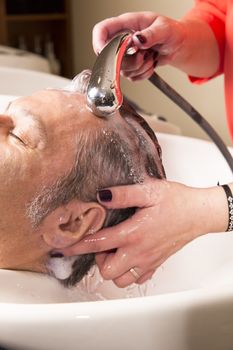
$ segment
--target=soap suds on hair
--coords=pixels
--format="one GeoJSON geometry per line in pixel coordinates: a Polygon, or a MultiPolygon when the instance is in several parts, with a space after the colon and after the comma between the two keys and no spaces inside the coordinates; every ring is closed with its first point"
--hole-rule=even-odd
{"type": "Polygon", "coordinates": [[[47,266],[48,269],[51,275],[52,275],[58,279],[61,280],[67,279],[72,273],[72,267],[74,262],[77,258],[77,256],[74,256],[70,257],[51,257],[47,266]]]}

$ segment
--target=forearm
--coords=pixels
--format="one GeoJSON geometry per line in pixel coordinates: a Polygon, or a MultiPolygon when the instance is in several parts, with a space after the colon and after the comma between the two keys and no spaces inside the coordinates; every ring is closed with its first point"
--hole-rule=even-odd
{"type": "Polygon", "coordinates": [[[180,22],[183,28],[184,32],[184,39],[183,44],[178,52],[174,56],[171,65],[183,71],[189,75],[197,77],[202,77],[206,78],[211,76],[215,74],[218,69],[220,60],[218,46],[217,41],[213,32],[207,23],[201,20],[193,18],[188,18],[184,17],[180,22]]]}

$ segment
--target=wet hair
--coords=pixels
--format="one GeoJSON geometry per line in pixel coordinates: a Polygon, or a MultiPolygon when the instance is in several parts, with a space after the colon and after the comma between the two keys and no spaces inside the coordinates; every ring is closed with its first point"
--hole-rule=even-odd
{"type": "MultiPolygon", "coordinates": [[[[124,129],[116,123],[110,123],[103,124],[103,128],[90,128],[77,135],[77,149],[75,162],[73,167],[67,175],[58,179],[52,186],[43,189],[39,195],[30,203],[27,212],[34,226],[37,227],[49,213],[58,207],[67,203],[76,198],[85,202],[97,201],[96,193],[98,189],[119,185],[126,185],[130,184],[143,183],[145,176],[153,177],[159,179],[165,178],[165,174],[161,158],[161,149],[153,132],[145,121],[127,103],[122,106],[120,111],[124,125],[124,129]]],[[[95,254],[84,254],[77,257],[72,266],[72,271],[71,275],[61,282],[66,286],[72,286],[79,282],[95,262],[95,254]]],[[[132,216],[135,212],[136,208],[127,208],[125,209],[115,209],[107,210],[106,217],[103,227],[108,227],[113,226],[132,216]]],[[[76,91],[85,93],[86,82],[90,74],[85,71],[76,79],[76,91]],[[78,89],[77,79],[79,79],[80,86],[78,89]]]]}

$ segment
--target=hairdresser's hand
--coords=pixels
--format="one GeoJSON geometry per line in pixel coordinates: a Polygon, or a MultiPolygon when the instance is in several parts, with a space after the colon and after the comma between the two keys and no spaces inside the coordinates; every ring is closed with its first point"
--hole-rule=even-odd
{"type": "Polygon", "coordinates": [[[210,232],[224,231],[227,226],[228,212],[225,194],[221,187],[217,187],[206,189],[196,189],[179,184],[162,180],[149,180],[142,185],[121,186],[99,192],[99,201],[107,208],[139,207],[133,217],[113,227],[104,229],[93,235],[86,236],[82,241],[64,251],[65,255],[71,255],[95,252],[103,252],[96,255],[96,260],[103,278],[113,280],[117,286],[124,287],[134,283],[142,283],[151,277],[157,268],[170,256],[179,250],[186,244],[202,234],[210,232]],[[136,279],[130,271],[133,267],[140,277],[136,279]]]}
{"type": "Polygon", "coordinates": [[[126,13],[119,16],[110,18],[96,24],[93,30],[93,48],[97,55],[100,52],[109,40],[113,38],[117,33],[129,30],[134,32],[133,36],[132,45],[136,50],[136,54],[125,57],[122,63],[122,74],[132,80],[139,80],[149,78],[153,73],[155,66],[160,65],[169,64],[186,72],[187,74],[199,77],[207,77],[213,75],[219,67],[219,52],[217,42],[214,34],[207,23],[198,19],[191,14],[178,21],[159,15],[153,12],[136,12],[134,13],[126,13]]]}
{"type": "Polygon", "coordinates": [[[184,26],[180,22],[164,17],[152,12],[139,12],[135,13],[126,13],[119,16],[107,19],[95,25],[93,32],[93,46],[96,53],[98,54],[109,40],[119,32],[130,30],[134,31],[132,46],[133,46],[138,50],[136,54],[125,59],[124,60],[122,65],[123,71],[123,75],[134,80],[144,79],[149,77],[153,73],[154,67],[158,64],[170,63],[176,53],[183,44],[185,36],[184,26]]]}

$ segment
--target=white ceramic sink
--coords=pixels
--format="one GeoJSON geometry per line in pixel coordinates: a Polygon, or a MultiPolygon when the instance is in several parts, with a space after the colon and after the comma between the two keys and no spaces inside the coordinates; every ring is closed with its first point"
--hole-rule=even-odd
{"type": "MultiPolygon", "coordinates": [[[[103,282],[95,268],[77,287],[70,290],[64,288],[54,279],[38,274],[0,270],[0,344],[11,349],[34,350],[97,350],[131,350],[229,350],[233,348],[233,234],[228,233],[212,234],[200,238],[188,245],[161,266],[151,281],[140,287],[134,286],[124,289],[119,289],[110,282],[103,282]]],[[[164,164],[169,179],[195,186],[211,186],[232,181],[231,172],[217,149],[209,142],[173,135],[159,134],[159,138],[163,151],[164,164]]]]}
{"type": "Polygon", "coordinates": [[[37,91],[48,87],[57,88],[61,88],[68,85],[71,81],[69,79],[59,76],[43,72],[33,70],[27,69],[8,67],[1,67],[1,55],[0,58],[0,109],[2,112],[2,100],[4,100],[4,96],[7,100],[7,96],[23,96],[31,94],[37,91]]]}

